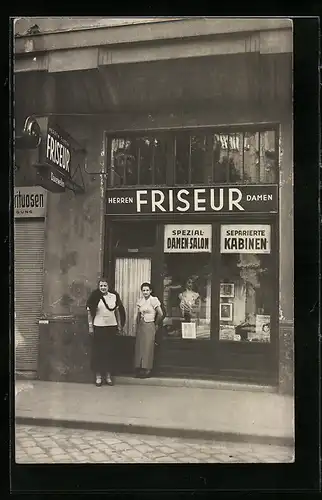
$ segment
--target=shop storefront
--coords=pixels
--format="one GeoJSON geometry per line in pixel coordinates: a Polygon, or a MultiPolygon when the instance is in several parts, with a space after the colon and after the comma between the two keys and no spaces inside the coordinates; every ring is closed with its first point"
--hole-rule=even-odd
{"type": "Polygon", "coordinates": [[[119,374],[133,375],[134,327],[135,306],[142,281],[151,281],[154,292],[163,303],[166,314],[156,347],[154,373],[169,376],[220,378],[226,380],[245,380],[276,385],[283,391],[292,391],[293,381],[293,258],[289,250],[293,248],[292,68],[292,27],[289,20],[272,20],[182,18],[123,26],[98,25],[86,28],[78,21],[72,30],[48,29],[39,21],[40,32],[36,34],[19,32],[15,40],[16,128],[22,127],[26,117],[33,116],[60,126],[43,141],[46,168],[33,168],[40,160],[33,158],[16,173],[15,186],[42,186],[49,190],[45,246],[45,266],[41,334],[44,348],[38,370],[40,378],[56,380],[91,381],[85,303],[100,274],[104,273],[120,293],[127,311],[127,321],[123,335],[118,338],[117,368],[119,374]],[[71,136],[86,154],[86,161],[68,153],[71,136]],[[33,99],[26,99],[26,89],[33,99]]]}
{"type": "Polygon", "coordinates": [[[257,126],[221,129],[211,127],[185,130],[150,131],[143,134],[124,133],[107,136],[109,183],[106,195],[106,273],[114,279],[114,284],[121,295],[128,313],[124,336],[131,338],[135,337],[135,306],[142,282],[151,281],[154,292],[163,302],[166,313],[158,338],[154,370],[157,374],[229,378],[275,383],[278,375],[278,164],[279,127],[275,125],[257,126]]]}

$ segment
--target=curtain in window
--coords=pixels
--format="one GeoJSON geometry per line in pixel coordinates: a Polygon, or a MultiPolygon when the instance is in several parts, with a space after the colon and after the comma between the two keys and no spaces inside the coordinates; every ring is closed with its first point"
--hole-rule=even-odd
{"type": "Polygon", "coordinates": [[[151,282],[151,260],[147,258],[116,258],[115,277],[115,287],[118,292],[125,307],[127,319],[124,329],[124,335],[131,336],[135,336],[135,322],[137,310],[136,304],[141,295],[140,287],[143,282],[151,282]]]}

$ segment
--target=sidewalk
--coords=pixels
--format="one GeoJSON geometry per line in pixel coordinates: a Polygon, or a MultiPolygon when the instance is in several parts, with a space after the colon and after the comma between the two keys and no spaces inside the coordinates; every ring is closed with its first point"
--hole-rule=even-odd
{"type": "Polygon", "coordinates": [[[161,386],[130,383],[119,383],[112,387],[104,386],[100,388],[86,384],[46,382],[42,381],[16,381],[16,423],[31,425],[55,425],[79,428],[173,436],[184,436],[239,441],[292,445],[294,433],[294,398],[273,393],[242,389],[238,390],[223,388],[161,386]]]}

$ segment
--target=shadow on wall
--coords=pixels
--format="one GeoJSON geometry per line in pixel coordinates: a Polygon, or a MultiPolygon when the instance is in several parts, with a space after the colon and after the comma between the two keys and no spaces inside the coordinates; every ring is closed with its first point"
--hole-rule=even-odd
{"type": "Polygon", "coordinates": [[[68,288],[67,292],[62,295],[58,300],[53,303],[50,307],[53,310],[57,310],[57,307],[60,306],[60,310],[62,314],[77,314],[86,315],[85,307],[87,299],[92,289],[86,282],[82,281],[74,281],[68,288]]]}

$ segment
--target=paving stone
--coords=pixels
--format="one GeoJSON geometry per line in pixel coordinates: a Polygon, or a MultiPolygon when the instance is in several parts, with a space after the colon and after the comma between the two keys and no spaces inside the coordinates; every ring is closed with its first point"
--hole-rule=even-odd
{"type": "Polygon", "coordinates": [[[122,442],[122,440],[121,439],[113,438],[109,438],[106,436],[107,437],[103,437],[103,440],[105,444],[110,445],[118,444],[122,442]]]}
{"type": "Polygon", "coordinates": [[[37,446],[33,446],[28,449],[28,455],[35,455],[42,452],[42,449],[41,448],[37,446]]]}
{"type": "Polygon", "coordinates": [[[144,454],[146,453],[153,452],[154,448],[153,447],[146,444],[135,445],[135,449],[144,454]]]}
{"type": "Polygon", "coordinates": [[[106,462],[108,459],[108,457],[104,454],[96,452],[97,453],[92,454],[91,458],[98,462],[106,462]]]}
{"type": "Polygon", "coordinates": [[[127,449],[129,450],[124,450],[122,454],[127,457],[136,458],[142,457],[142,453],[135,449],[127,449]]]}
{"type": "Polygon", "coordinates": [[[129,438],[126,440],[128,444],[132,446],[136,446],[137,447],[139,445],[145,444],[149,441],[144,440],[146,439],[141,439],[141,440],[137,438],[129,438]]]}
{"type": "Polygon", "coordinates": [[[119,451],[123,451],[131,449],[131,445],[130,445],[126,443],[117,443],[119,444],[114,444],[110,446],[110,448],[119,451]]]}
{"type": "Polygon", "coordinates": [[[159,446],[158,448],[162,453],[167,454],[175,453],[175,450],[172,448],[165,446],[159,446]]]}
{"type": "Polygon", "coordinates": [[[175,452],[175,453],[171,455],[174,459],[179,459],[184,458],[187,456],[184,453],[180,452],[175,452]]]}
{"type": "Polygon", "coordinates": [[[145,456],[146,456],[153,461],[154,460],[157,458],[164,456],[164,453],[160,452],[162,451],[156,450],[155,451],[148,453],[145,454],[145,456]]]}

